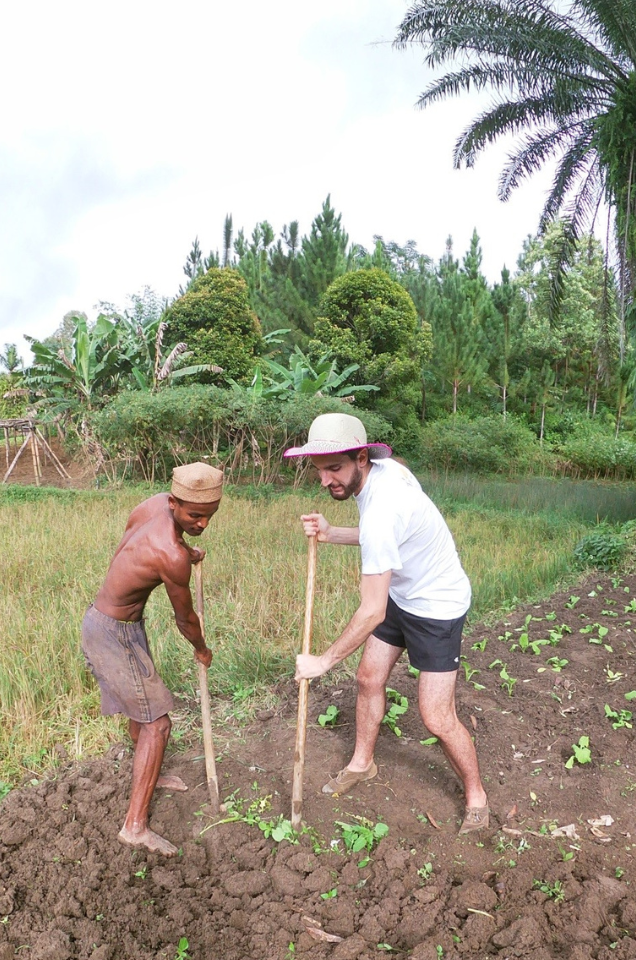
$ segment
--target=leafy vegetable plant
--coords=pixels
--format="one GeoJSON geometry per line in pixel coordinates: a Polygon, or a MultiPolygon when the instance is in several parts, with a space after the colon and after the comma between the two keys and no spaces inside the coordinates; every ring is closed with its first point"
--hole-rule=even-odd
{"type": "Polygon", "coordinates": [[[361,816],[354,816],[355,823],[347,823],[340,821],[335,821],[341,830],[346,849],[353,853],[366,849],[370,852],[378,841],[388,834],[389,826],[382,822],[375,823],[361,816]]]}
{"type": "Polygon", "coordinates": [[[387,688],[386,693],[388,708],[384,717],[382,723],[387,725],[392,732],[394,732],[397,737],[401,737],[402,733],[396,722],[398,717],[405,713],[408,708],[408,698],[402,695],[396,690],[392,688],[387,688]]]}
{"type": "Polygon", "coordinates": [[[323,727],[334,727],[337,719],[340,712],[338,707],[332,704],[327,707],[324,714],[320,714],[318,717],[318,723],[323,727]]]}
{"type": "Polygon", "coordinates": [[[580,736],[578,744],[572,744],[573,754],[565,763],[566,768],[571,769],[573,768],[575,762],[582,765],[591,762],[592,757],[589,745],[589,737],[585,736],[580,736]]]}
{"type": "Polygon", "coordinates": [[[613,729],[618,729],[624,727],[630,729],[632,728],[632,712],[625,710],[615,711],[607,704],[605,704],[605,716],[612,721],[612,725],[613,729]]]}

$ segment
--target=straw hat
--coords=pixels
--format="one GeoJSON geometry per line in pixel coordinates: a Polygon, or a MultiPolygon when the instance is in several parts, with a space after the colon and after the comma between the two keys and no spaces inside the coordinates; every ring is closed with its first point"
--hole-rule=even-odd
{"type": "Polygon", "coordinates": [[[391,456],[392,450],[388,445],[381,443],[368,443],[365,427],[358,418],[348,414],[329,413],[318,416],[313,422],[309,430],[308,441],[304,446],[291,448],[285,451],[284,458],[341,453],[359,449],[368,448],[370,459],[383,459],[391,456]]]}
{"type": "Polygon", "coordinates": [[[223,473],[219,470],[201,462],[196,462],[174,468],[171,489],[172,495],[184,501],[195,503],[210,503],[220,500],[222,495],[223,473]]]}

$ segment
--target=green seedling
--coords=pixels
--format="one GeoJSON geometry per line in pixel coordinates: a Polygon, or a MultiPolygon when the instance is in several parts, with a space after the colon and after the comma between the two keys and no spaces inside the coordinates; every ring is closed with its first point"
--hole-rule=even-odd
{"type": "Polygon", "coordinates": [[[340,711],[338,707],[332,704],[327,707],[324,714],[320,714],[318,717],[318,723],[323,727],[334,727],[340,711]]]}
{"type": "Polygon", "coordinates": [[[604,672],[607,678],[607,683],[615,683],[623,678],[624,674],[618,671],[614,672],[609,666],[604,667],[604,672]]]}
{"type": "Polygon", "coordinates": [[[143,866],[139,871],[135,872],[134,876],[141,879],[146,879],[147,873],[147,866],[143,866]]]}
{"type": "Polygon", "coordinates": [[[186,937],[182,937],[179,941],[175,955],[174,960],[190,960],[189,953],[188,955],[189,942],[186,937]]]}
{"type": "Polygon", "coordinates": [[[389,826],[382,822],[375,823],[361,816],[354,816],[356,823],[345,823],[341,821],[336,821],[336,825],[340,827],[346,849],[351,852],[358,852],[366,848],[370,853],[377,842],[388,834],[389,826]]]}
{"type": "Polygon", "coordinates": [[[561,856],[562,862],[568,862],[574,859],[575,855],[573,851],[567,851],[560,845],[558,846],[561,856]]]}
{"type": "Polygon", "coordinates": [[[573,754],[565,763],[566,768],[571,769],[573,768],[575,762],[581,765],[592,762],[591,751],[589,745],[589,737],[581,735],[578,744],[572,744],[573,754]]]}
{"type": "Polygon", "coordinates": [[[509,631],[506,630],[504,634],[500,635],[498,635],[498,639],[502,641],[507,642],[512,638],[513,638],[514,634],[509,631]]]}
{"type": "Polygon", "coordinates": [[[606,610],[602,610],[601,613],[606,616],[609,617],[614,618],[618,617],[618,613],[615,611],[606,610]]]}
{"type": "Polygon", "coordinates": [[[548,621],[552,621],[556,620],[557,615],[556,612],[551,612],[545,615],[545,620],[548,621]]]}
{"type": "Polygon", "coordinates": [[[429,880],[433,873],[433,866],[431,862],[427,862],[422,867],[417,870],[417,875],[419,876],[423,883],[429,880]]]}
{"type": "Polygon", "coordinates": [[[473,643],[471,647],[472,650],[477,651],[484,652],[489,638],[485,638],[480,641],[473,643]]]}
{"type": "Polygon", "coordinates": [[[436,947],[436,952],[438,960],[442,960],[444,956],[444,951],[442,946],[438,944],[436,947]]]}
{"type": "Polygon", "coordinates": [[[321,899],[326,900],[332,899],[336,897],[338,892],[337,887],[335,887],[324,893],[320,894],[321,899]]]}
{"type": "Polygon", "coordinates": [[[411,665],[409,665],[408,670],[408,674],[414,678],[418,678],[420,674],[420,670],[416,668],[411,665]]]}
{"type": "Polygon", "coordinates": [[[401,730],[397,725],[397,718],[406,712],[408,708],[408,698],[402,695],[396,690],[392,688],[386,688],[386,695],[388,708],[384,717],[382,723],[387,725],[392,732],[399,738],[402,734],[401,730]]]}
{"type": "Polygon", "coordinates": [[[631,691],[627,693],[624,695],[626,700],[631,701],[636,699],[636,689],[635,691],[631,691]]]}
{"type": "Polygon", "coordinates": [[[565,896],[562,881],[556,880],[551,885],[548,881],[534,880],[533,885],[557,903],[563,902],[565,896]]]}
{"type": "Polygon", "coordinates": [[[258,825],[266,838],[271,838],[277,843],[286,840],[293,844],[299,844],[299,835],[293,828],[290,820],[283,819],[282,813],[276,820],[259,820],[258,825]]]}
{"type": "Polygon", "coordinates": [[[605,704],[605,716],[612,721],[612,725],[613,729],[625,728],[632,729],[632,712],[625,710],[615,711],[607,704],[605,704]]]}
{"type": "MultiPolygon", "coordinates": [[[[275,818],[265,818],[261,815],[271,808],[271,795],[254,799],[249,803],[238,795],[238,791],[236,791],[225,799],[226,814],[224,818],[203,829],[207,830],[219,824],[234,822],[243,822],[251,826],[257,826],[262,831],[266,838],[270,838],[277,842],[285,840],[293,844],[298,844],[300,835],[292,828],[290,820],[285,820],[282,814],[275,818]]],[[[310,833],[310,830],[304,828],[301,833],[310,833]]]]}
{"type": "Polygon", "coordinates": [[[568,602],[565,603],[565,607],[568,609],[573,609],[580,600],[580,597],[571,595],[568,602]]]}
{"type": "Polygon", "coordinates": [[[625,871],[620,867],[616,867],[615,871],[615,875],[616,879],[620,879],[624,874],[625,871]]]}
{"type": "Polygon", "coordinates": [[[392,952],[400,952],[398,950],[386,942],[382,942],[377,944],[377,949],[381,951],[392,952]]]}
{"type": "Polygon", "coordinates": [[[546,661],[554,672],[561,672],[564,668],[570,662],[566,659],[560,658],[557,656],[553,656],[546,661]]]}
{"type": "Polygon", "coordinates": [[[560,641],[564,635],[573,633],[571,629],[567,624],[561,624],[559,627],[553,628],[549,631],[549,636],[548,641],[552,646],[556,646],[560,641]]]}
{"type": "Polygon", "coordinates": [[[427,746],[435,744],[439,742],[437,737],[433,736],[430,737],[420,741],[421,746],[422,745],[427,746]]]}
{"type": "Polygon", "coordinates": [[[476,674],[480,673],[479,669],[471,668],[469,663],[465,660],[462,664],[465,674],[465,678],[467,682],[471,682],[471,678],[476,674]]]}
{"type": "Polygon", "coordinates": [[[502,666],[499,675],[502,681],[501,687],[507,691],[509,697],[512,697],[514,687],[517,682],[517,679],[510,676],[507,671],[507,665],[503,663],[499,658],[489,665],[489,670],[497,666],[502,666]]]}
{"type": "Polygon", "coordinates": [[[295,957],[296,951],[295,943],[291,940],[288,945],[287,952],[287,960],[291,960],[291,958],[295,957]]]}
{"type": "Polygon", "coordinates": [[[630,604],[625,605],[624,610],[625,613],[632,612],[636,612],[636,598],[632,598],[629,603],[630,604]]]}

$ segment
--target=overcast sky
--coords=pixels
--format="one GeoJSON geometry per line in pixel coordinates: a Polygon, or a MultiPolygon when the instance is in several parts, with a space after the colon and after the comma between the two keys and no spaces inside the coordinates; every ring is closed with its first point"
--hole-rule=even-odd
{"type": "Polygon", "coordinates": [[[295,0],[246,0],[236,4],[196,0],[184,5],[162,0],[112,0],[107,4],[39,0],[26,4],[11,3],[3,13],[3,51],[0,68],[0,343],[16,342],[26,359],[30,354],[22,334],[43,338],[55,330],[68,310],[85,310],[91,317],[100,299],[125,308],[128,296],[149,286],[162,296],[173,297],[184,279],[181,268],[196,235],[205,253],[221,247],[225,213],[249,235],[257,222],[267,218],[276,232],[295,218],[305,234],[328,193],[352,241],[371,248],[374,233],[401,243],[414,239],[420,251],[438,260],[448,234],[454,237],[456,254],[462,256],[475,226],[482,240],[485,274],[496,281],[504,263],[513,268],[524,237],[535,231],[547,181],[545,177],[521,188],[507,205],[496,200],[496,182],[505,154],[501,148],[484,155],[474,170],[453,171],[451,153],[454,140],[480,106],[470,99],[448,102],[422,112],[414,104],[428,81],[421,50],[398,52],[390,46],[407,5],[403,0],[322,0],[317,5],[295,0]]]}

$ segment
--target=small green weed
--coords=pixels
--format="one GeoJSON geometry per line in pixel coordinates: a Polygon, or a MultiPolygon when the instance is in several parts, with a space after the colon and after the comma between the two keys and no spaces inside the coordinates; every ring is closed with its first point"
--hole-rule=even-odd
{"type": "Polygon", "coordinates": [[[556,880],[552,884],[546,881],[534,880],[533,882],[533,886],[538,889],[556,902],[559,903],[563,901],[565,896],[562,881],[556,880]]]}
{"type": "Polygon", "coordinates": [[[419,876],[423,883],[429,880],[433,873],[433,866],[431,862],[427,862],[422,867],[417,870],[417,875],[419,876]]]}
{"type": "Polygon", "coordinates": [[[580,600],[580,597],[578,596],[571,595],[568,602],[565,603],[565,607],[568,609],[573,609],[580,600]]]}
{"type": "Polygon", "coordinates": [[[354,816],[356,823],[345,823],[341,821],[335,821],[341,830],[346,849],[351,852],[357,852],[366,849],[370,852],[378,841],[387,835],[389,831],[388,825],[382,822],[375,823],[361,816],[354,816]]]}
{"type": "Polygon", "coordinates": [[[338,889],[335,887],[324,893],[320,894],[321,899],[326,900],[332,899],[337,897],[338,889]]]}

